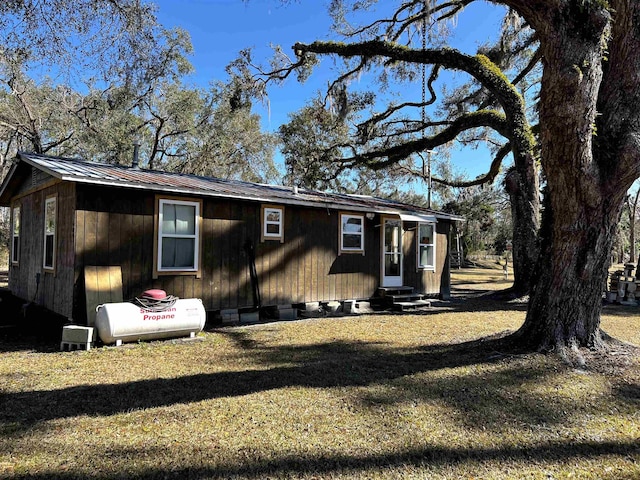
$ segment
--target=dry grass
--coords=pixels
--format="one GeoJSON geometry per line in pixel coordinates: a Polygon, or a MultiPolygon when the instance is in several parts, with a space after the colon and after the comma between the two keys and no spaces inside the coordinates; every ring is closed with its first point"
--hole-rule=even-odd
{"type": "MultiPolygon", "coordinates": [[[[620,349],[611,361],[593,358],[592,368],[579,372],[553,356],[505,354],[496,339],[474,340],[517,328],[524,318],[523,305],[474,300],[453,303],[436,312],[412,315],[377,315],[291,322],[222,329],[204,334],[194,341],[155,342],[69,353],[1,344],[0,361],[0,477],[45,479],[54,478],[443,478],[585,478],[602,479],[640,478],[640,364],[638,357],[620,349]]],[[[602,326],[623,340],[640,344],[639,312],[628,308],[606,309],[602,326]]],[[[494,272],[462,272],[469,286],[479,287],[494,272]]]]}

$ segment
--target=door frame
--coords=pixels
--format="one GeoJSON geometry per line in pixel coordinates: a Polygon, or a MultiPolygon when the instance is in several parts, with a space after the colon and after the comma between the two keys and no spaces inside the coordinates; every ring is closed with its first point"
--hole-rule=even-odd
{"type": "Polygon", "coordinates": [[[381,218],[381,233],[380,252],[381,256],[380,279],[382,287],[399,287],[403,285],[403,265],[404,261],[403,240],[403,220],[397,217],[383,216],[381,218]],[[386,224],[387,220],[399,223],[398,230],[398,252],[386,252],[385,236],[386,230],[386,224]],[[400,271],[399,275],[386,276],[385,263],[386,255],[392,255],[397,253],[400,257],[399,261],[400,271]]]}

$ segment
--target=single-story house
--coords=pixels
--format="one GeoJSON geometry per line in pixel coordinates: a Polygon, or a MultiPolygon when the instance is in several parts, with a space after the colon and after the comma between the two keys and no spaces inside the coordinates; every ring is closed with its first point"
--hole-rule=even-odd
{"type": "Polygon", "coordinates": [[[26,153],[19,153],[0,188],[0,205],[11,208],[9,288],[14,295],[52,310],[76,323],[87,322],[83,274],[86,266],[121,266],[123,298],[131,298],[154,287],[181,298],[200,298],[208,312],[237,308],[354,299],[365,300],[375,295],[379,287],[408,286],[425,295],[447,297],[450,291],[449,236],[452,223],[462,218],[403,203],[368,196],[328,193],[287,186],[268,185],[165,172],[26,153]]]}

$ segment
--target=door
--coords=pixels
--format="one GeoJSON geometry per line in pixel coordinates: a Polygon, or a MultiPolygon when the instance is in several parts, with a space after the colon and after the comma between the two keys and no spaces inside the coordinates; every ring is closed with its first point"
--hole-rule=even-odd
{"type": "Polygon", "coordinates": [[[403,282],[402,269],[403,260],[402,247],[402,221],[399,219],[386,218],[383,220],[382,237],[382,286],[387,287],[402,286],[403,282]]]}

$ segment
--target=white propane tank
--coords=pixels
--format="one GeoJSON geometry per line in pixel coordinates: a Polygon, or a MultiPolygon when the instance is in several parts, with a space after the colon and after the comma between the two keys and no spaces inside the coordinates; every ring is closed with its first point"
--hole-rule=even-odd
{"type": "Polygon", "coordinates": [[[205,309],[200,299],[178,299],[173,305],[162,311],[149,310],[129,302],[104,304],[97,307],[95,324],[100,338],[105,344],[119,344],[124,342],[186,336],[194,336],[204,328],[206,317],[205,309]]]}

